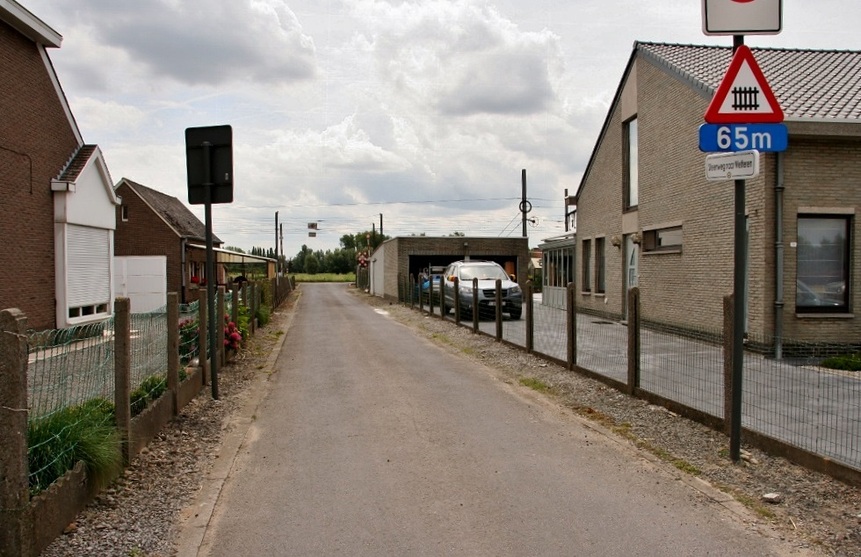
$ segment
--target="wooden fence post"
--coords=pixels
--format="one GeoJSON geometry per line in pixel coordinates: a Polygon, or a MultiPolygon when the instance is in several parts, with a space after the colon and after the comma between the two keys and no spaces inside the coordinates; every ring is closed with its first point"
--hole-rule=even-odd
{"type": "Polygon", "coordinates": [[[527,353],[532,353],[534,350],[534,315],[533,311],[534,307],[533,292],[533,282],[529,279],[525,285],[525,293],[524,291],[526,306],[526,336],[525,340],[527,353]]]}
{"type": "Polygon", "coordinates": [[[453,280],[453,287],[454,291],[453,295],[454,303],[455,322],[458,327],[461,323],[461,310],[460,293],[459,278],[455,276],[453,280]]]}
{"type": "Polygon", "coordinates": [[[478,279],[473,277],[472,284],[472,293],[473,301],[472,305],[473,329],[473,333],[477,334],[479,330],[479,314],[478,299],[479,295],[478,288],[478,279]]]}
{"type": "Polygon", "coordinates": [[[210,370],[208,352],[209,352],[208,331],[209,324],[208,319],[208,303],[206,290],[201,289],[199,301],[199,336],[198,340],[199,348],[199,361],[202,372],[202,383],[205,387],[209,382],[209,374],[210,370]]]}
{"type": "Polygon", "coordinates": [[[27,323],[26,317],[19,309],[7,309],[0,312],[0,430],[3,434],[3,447],[0,453],[0,557],[17,557],[30,554],[32,550],[30,533],[32,529],[29,517],[29,478],[27,433],[28,411],[27,378],[28,348],[26,335],[27,323]]]}
{"type": "Polygon", "coordinates": [[[233,283],[232,287],[232,298],[231,317],[231,321],[235,323],[238,329],[239,315],[239,286],[237,283],[233,283]]]}
{"type": "Polygon", "coordinates": [[[226,351],[224,346],[225,334],[224,320],[225,316],[225,288],[223,285],[219,285],[216,290],[217,300],[217,317],[216,321],[217,331],[216,343],[218,355],[219,369],[223,368],[226,364],[226,351]]]}
{"type": "Polygon", "coordinates": [[[577,363],[577,317],[576,294],[575,283],[571,282],[567,284],[566,293],[567,323],[567,366],[569,370],[573,370],[577,363]]]}
{"type": "Polygon", "coordinates": [[[496,333],[496,340],[501,341],[503,336],[502,307],[501,279],[496,279],[495,284],[495,311],[496,333]]]}
{"type": "Polygon", "coordinates": [[[114,399],[117,428],[121,438],[121,449],[124,467],[129,465],[131,456],[131,419],[130,396],[131,349],[130,326],[130,299],[125,297],[117,297],[114,304],[114,337],[115,359],[114,366],[115,392],[114,399]]]}
{"type": "Polygon", "coordinates": [[[250,286],[250,329],[252,334],[256,333],[257,324],[256,319],[258,304],[258,291],[256,283],[252,283],[250,286]]]}
{"type": "Polygon", "coordinates": [[[173,410],[174,417],[179,414],[178,401],[179,369],[180,365],[179,360],[179,314],[178,293],[172,292],[167,294],[167,322],[168,352],[167,387],[171,394],[173,410]]]}
{"type": "Polygon", "coordinates": [[[638,287],[634,287],[628,290],[628,321],[627,325],[628,335],[628,364],[627,393],[632,396],[640,385],[640,360],[641,346],[640,327],[641,323],[640,314],[640,296],[638,287]]]}

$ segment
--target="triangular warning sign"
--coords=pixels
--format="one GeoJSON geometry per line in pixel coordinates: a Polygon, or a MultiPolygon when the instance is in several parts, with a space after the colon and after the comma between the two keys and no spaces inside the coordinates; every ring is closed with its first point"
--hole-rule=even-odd
{"type": "Polygon", "coordinates": [[[784,118],[783,112],[750,49],[744,44],[737,48],[729,67],[706,112],[704,118],[707,123],[714,124],[770,123],[781,123],[784,118]]]}

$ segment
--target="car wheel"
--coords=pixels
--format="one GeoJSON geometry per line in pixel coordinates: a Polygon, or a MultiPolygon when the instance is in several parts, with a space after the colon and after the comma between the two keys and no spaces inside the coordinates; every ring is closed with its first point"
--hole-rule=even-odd
{"type": "Polygon", "coordinates": [[[522,308],[520,309],[512,310],[508,313],[510,313],[510,317],[515,320],[519,320],[521,318],[522,312],[522,308]]]}

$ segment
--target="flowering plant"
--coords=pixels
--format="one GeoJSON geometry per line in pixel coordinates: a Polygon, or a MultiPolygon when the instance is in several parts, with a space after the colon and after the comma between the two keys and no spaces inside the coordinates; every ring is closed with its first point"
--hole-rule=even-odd
{"type": "Polygon", "coordinates": [[[229,316],[225,314],[224,344],[226,350],[238,351],[242,341],[242,335],[235,323],[229,320],[229,316]]]}
{"type": "Polygon", "coordinates": [[[186,318],[179,321],[180,348],[181,362],[186,365],[198,353],[199,325],[197,319],[186,318]]]}
{"type": "Polygon", "coordinates": [[[190,278],[190,282],[193,284],[199,284],[200,282],[200,278],[197,276],[193,276],[190,278]]]}

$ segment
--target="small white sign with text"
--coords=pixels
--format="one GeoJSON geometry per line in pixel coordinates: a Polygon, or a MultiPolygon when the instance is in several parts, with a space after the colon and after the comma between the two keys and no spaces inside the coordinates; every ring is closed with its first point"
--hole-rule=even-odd
{"type": "Polygon", "coordinates": [[[743,151],[707,155],[705,161],[706,178],[710,181],[717,181],[753,178],[759,175],[759,152],[755,150],[743,151]]]}

